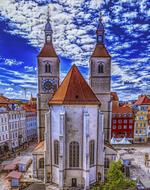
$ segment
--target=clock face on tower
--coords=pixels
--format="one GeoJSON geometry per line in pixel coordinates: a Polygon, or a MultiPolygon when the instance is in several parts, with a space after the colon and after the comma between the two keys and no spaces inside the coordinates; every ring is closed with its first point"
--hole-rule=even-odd
{"type": "Polygon", "coordinates": [[[53,80],[45,79],[47,80],[43,80],[42,83],[42,87],[45,92],[53,92],[55,87],[54,81],[53,80]]]}

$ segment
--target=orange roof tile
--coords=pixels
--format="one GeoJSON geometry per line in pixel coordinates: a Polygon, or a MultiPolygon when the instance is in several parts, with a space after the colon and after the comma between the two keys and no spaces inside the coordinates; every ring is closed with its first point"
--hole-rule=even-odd
{"type": "Polygon", "coordinates": [[[96,44],[96,46],[93,53],[91,57],[111,57],[108,52],[104,44],[96,44]]]}
{"type": "Polygon", "coordinates": [[[128,113],[126,114],[130,113],[134,113],[133,112],[132,108],[126,105],[122,106],[121,107],[119,106],[113,106],[112,109],[112,113],[123,114],[128,113]]]}
{"type": "Polygon", "coordinates": [[[134,104],[135,105],[150,105],[150,99],[145,95],[141,95],[143,96],[139,96],[138,99],[134,104]]]}
{"type": "Polygon", "coordinates": [[[74,65],[73,65],[69,72],[56,92],[52,98],[50,99],[49,104],[71,104],[75,105],[74,104],[78,105],[82,104],[86,105],[92,105],[92,104],[96,105],[100,105],[100,103],[99,101],[92,90],[83,77],[76,66],[74,65]]]}
{"type": "Polygon", "coordinates": [[[6,97],[2,95],[0,97],[0,104],[13,104],[14,102],[14,101],[9,99],[6,97]]]}
{"type": "Polygon", "coordinates": [[[40,52],[38,56],[39,57],[58,57],[53,46],[53,44],[49,43],[46,44],[45,42],[44,46],[40,52]]]}

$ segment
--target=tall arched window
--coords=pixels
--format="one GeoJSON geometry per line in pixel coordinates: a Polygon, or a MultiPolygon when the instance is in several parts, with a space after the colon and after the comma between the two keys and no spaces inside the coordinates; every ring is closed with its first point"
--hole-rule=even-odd
{"type": "Polygon", "coordinates": [[[60,141],[56,140],[54,142],[54,164],[59,165],[59,142],[60,141]]]}
{"type": "Polygon", "coordinates": [[[105,158],[104,163],[104,168],[109,168],[110,163],[109,158],[105,158]]]}
{"type": "Polygon", "coordinates": [[[90,166],[93,165],[94,165],[95,155],[95,150],[94,152],[95,148],[95,141],[93,140],[91,140],[89,144],[89,148],[90,158],[90,166]]]}
{"type": "Polygon", "coordinates": [[[98,68],[98,73],[104,73],[104,67],[103,63],[99,63],[98,68]]]}
{"type": "Polygon", "coordinates": [[[69,148],[69,166],[72,167],[79,167],[79,143],[74,141],[70,143],[69,148]]]}
{"type": "Polygon", "coordinates": [[[51,71],[51,65],[48,63],[46,63],[45,66],[45,73],[50,73],[51,71]]]}
{"type": "Polygon", "coordinates": [[[44,158],[40,158],[39,161],[39,168],[44,168],[44,158]]]}

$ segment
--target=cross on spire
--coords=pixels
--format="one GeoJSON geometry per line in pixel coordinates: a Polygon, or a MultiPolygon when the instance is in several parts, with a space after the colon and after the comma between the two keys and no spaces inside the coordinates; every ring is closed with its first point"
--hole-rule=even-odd
{"type": "Polygon", "coordinates": [[[50,21],[50,10],[49,12],[50,8],[48,5],[47,18],[47,22],[45,26],[45,43],[51,43],[52,41],[52,33],[53,33],[50,21]]]}

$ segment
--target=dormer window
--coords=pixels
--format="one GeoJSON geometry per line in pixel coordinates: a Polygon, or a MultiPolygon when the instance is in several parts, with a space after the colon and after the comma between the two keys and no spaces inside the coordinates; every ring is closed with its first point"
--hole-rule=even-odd
{"type": "Polygon", "coordinates": [[[104,67],[103,63],[99,63],[98,68],[98,73],[104,73],[104,67]]]}
{"type": "Polygon", "coordinates": [[[45,73],[51,73],[51,65],[48,63],[46,63],[45,68],[45,73]]]}

